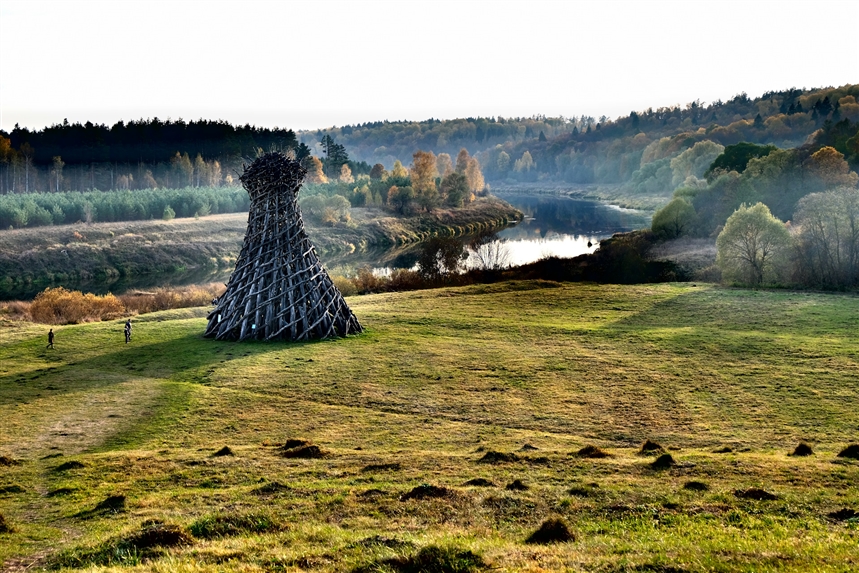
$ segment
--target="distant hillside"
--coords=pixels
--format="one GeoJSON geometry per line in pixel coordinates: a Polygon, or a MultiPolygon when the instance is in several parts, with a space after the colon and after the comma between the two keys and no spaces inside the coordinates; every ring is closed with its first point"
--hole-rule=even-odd
{"type": "MultiPolygon", "coordinates": [[[[846,121],[842,126],[855,131],[859,118],[859,84],[836,88],[772,91],[753,99],[742,93],[726,102],[718,101],[708,104],[697,101],[680,106],[634,111],[615,120],[588,117],[474,118],[447,120],[377,122],[300,132],[297,139],[309,146],[315,155],[322,155],[320,140],[327,135],[345,147],[352,158],[372,163],[379,162],[389,168],[397,158],[407,164],[416,150],[453,154],[463,147],[478,158],[487,181],[516,182],[547,180],[575,183],[640,183],[648,178],[647,168],[655,172],[666,167],[668,161],[703,141],[723,146],[744,141],[792,148],[800,145],[819,129],[846,121]]],[[[709,165],[699,157],[694,165],[686,166],[685,175],[701,177],[709,165]]],[[[839,149],[855,167],[859,157],[839,149]]],[[[714,146],[706,156],[711,162],[718,154],[714,146]]]]}

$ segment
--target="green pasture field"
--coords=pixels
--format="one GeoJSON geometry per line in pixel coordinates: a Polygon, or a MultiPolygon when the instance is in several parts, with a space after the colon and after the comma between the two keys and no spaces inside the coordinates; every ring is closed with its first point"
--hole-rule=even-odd
{"type": "Polygon", "coordinates": [[[348,298],[367,331],[349,339],[309,343],[227,343],[203,339],[206,308],[161,312],[135,317],[133,342],[124,345],[121,321],[56,327],[55,349],[46,349],[47,326],[0,321],[0,508],[8,532],[0,534],[0,569],[12,571],[73,568],[94,571],[570,571],[679,573],[737,571],[845,572],[859,569],[859,497],[859,460],[837,456],[846,446],[859,442],[859,297],[852,295],[734,290],[699,284],[630,286],[515,282],[348,298]],[[549,518],[563,519],[575,540],[549,544],[525,542],[549,518]],[[320,458],[294,458],[281,446],[290,438],[318,445],[320,458]],[[603,449],[610,457],[589,458],[576,455],[587,444],[603,449]],[[661,444],[665,452],[645,455],[638,450],[647,438],[661,444]],[[660,453],[670,453],[675,465],[659,470],[651,465],[660,453]],[[788,456],[801,441],[811,445],[813,456],[788,456]],[[773,495],[769,501],[742,497],[752,487],[773,495]],[[517,479],[528,489],[507,489],[517,479]],[[423,498],[404,496],[417,487],[423,498]],[[464,485],[479,477],[489,483],[464,485]]]}

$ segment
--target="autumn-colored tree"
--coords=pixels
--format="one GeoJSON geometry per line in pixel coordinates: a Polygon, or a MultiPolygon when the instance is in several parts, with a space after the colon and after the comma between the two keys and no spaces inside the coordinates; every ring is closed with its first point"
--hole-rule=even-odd
{"type": "Polygon", "coordinates": [[[851,171],[848,164],[844,159],[843,155],[835,149],[827,146],[822,148],[813,154],[809,161],[808,167],[812,174],[819,178],[826,188],[832,188],[841,186],[848,187],[855,187],[859,181],[859,175],[851,171]]]}
{"type": "Polygon", "coordinates": [[[468,198],[472,202],[476,196],[474,194],[482,192],[485,186],[485,182],[479,162],[476,158],[473,157],[469,159],[465,174],[467,180],[469,189],[471,193],[468,198]]]}
{"type": "Polygon", "coordinates": [[[426,152],[419,150],[413,154],[413,164],[410,171],[411,180],[416,199],[427,211],[431,211],[437,204],[439,199],[435,179],[437,175],[436,166],[436,156],[431,152],[426,152]]]}
{"type": "Polygon", "coordinates": [[[535,163],[529,151],[526,150],[523,154],[521,158],[515,161],[514,167],[514,171],[518,173],[527,173],[536,167],[535,163]]]}
{"type": "Polygon", "coordinates": [[[387,172],[383,164],[377,162],[372,168],[369,175],[371,179],[376,180],[381,180],[385,178],[387,174],[387,172]]]}
{"type": "Polygon", "coordinates": [[[457,157],[455,169],[456,173],[465,174],[468,164],[470,157],[468,151],[463,147],[458,154],[457,157]]]}
{"type": "Polygon", "coordinates": [[[401,164],[400,160],[396,160],[393,166],[392,170],[391,175],[396,178],[407,178],[409,174],[405,167],[401,164]]]}
{"type": "Polygon", "coordinates": [[[309,183],[316,183],[320,184],[328,182],[328,179],[324,173],[323,169],[323,165],[320,159],[312,155],[305,157],[302,161],[302,165],[307,171],[306,181],[309,183]]]}
{"type": "Polygon", "coordinates": [[[174,184],[175,187],[190,187],[192,184],[193,166],[187,152],[181,154],[177,151],[171,159],[171,169],[175,177],[174,184]]]}
{"type": "Polygon", "coordinates": [[[348,164],[343,164],[340,169],[339,181],[342,183],[354,183],[354,178],[348,164]]]}
{"type": "Polygon", "coordinates": [[[510,168],[510,158],[509,154],[502,150],[497,157],[497,168],[499,172],[503,174],[508,172],[510,168]]]}
{"type": "Polygon", "coordinates": [[[194,160],[193,167],[194,187],[200,187],[202,183],[206,182],[207,178],[207,173],[208,167],[202,156],[198,153],[194,160]]]}
{"type": "Polygon", "coordinates": [[[453,166],[451,156],[447,153],[441,153],[437,156],[436,163],[437,171],[439,175],[443,178],[453,172],[453,166]]]}

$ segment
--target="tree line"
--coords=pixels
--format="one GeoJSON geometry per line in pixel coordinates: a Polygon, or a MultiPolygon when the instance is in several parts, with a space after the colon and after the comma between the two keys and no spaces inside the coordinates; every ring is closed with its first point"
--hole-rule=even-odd
{"type": "Polygon", "coordinates": [[[154,118],[127,122],[119,121],[113,125],[62,122],[37,131],[17,126],[9,133],[0,131],[0,194],[42,191],[141,189],[160,187],[230,185],[244,157],[253,157],[258,149],[271,150],[295,149],[298,143],[294,131],[287,129],[270,129],[248,125],[236,126],[224,121],[201,120],[186,122],[181,119],[164,121],[154,118]]]}

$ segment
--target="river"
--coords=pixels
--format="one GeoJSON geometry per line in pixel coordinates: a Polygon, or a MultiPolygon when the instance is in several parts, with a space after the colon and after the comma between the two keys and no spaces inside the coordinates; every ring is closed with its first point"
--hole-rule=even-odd
{"type": "MultiPolygon", "coordinates": [[[[491,257],[502,266],[527,264],[548,256],[573,257],[595,251],[600,241],[614,234],[650,226],[651,212],[624,209],[562,194],[511,193],[496,194],[526,214],[525,219],[519,225],[500,231],[493,239],[494,250],[490,247],[491,257]]],[[[101,294],[108,292],[119,294],[129,291],[215,282],[228,282],[230,270],[210,271],[190,270],[182,274],[133,276],[121,277],[111,282],[79,284],[68,284],[68,288],[101,294]]],[[[331,274],[352,275],[361,267],[370,267],[378,274],[385,274],[396,268],[414,268],[420,254],[421,244],[404,248],[353,253],[320,258],[331,274]]],[[[8,292],[0,292],[0,299],[30,299],[44,287],[25,287],[8,292]]],[[[466,267],[481,266],[474,252],[464,263],[466,267]]]]}

